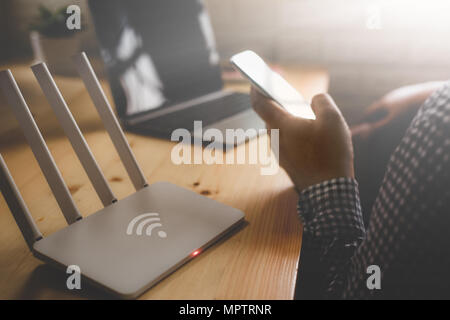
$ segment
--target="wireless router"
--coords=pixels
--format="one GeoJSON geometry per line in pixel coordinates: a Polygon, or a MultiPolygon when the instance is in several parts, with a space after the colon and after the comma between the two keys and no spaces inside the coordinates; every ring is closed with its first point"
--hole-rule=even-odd
{"type": "Polygon", "coordinates": [[[0,71],[0,84],[51,189],[69,225],[47,237],[43,237],[30,214],[3,159],[0,154],[0,187],[7,203],[31,251],[40,260],[65,268],[71,265],[78,265],[82,276],[112,293],[124,298],[135,298],[151,287],[244,221],[244,214],[240,211],[175,185],[165,182],[148,185],[94,72],[84,52],[73,59],[105,127],[137,192],[124,199],[117,201],[44,62],[35,65],[31,68],[103,204],[104,208],[86,218],[82,218],[52,157],[10,70],[0,71]]]}

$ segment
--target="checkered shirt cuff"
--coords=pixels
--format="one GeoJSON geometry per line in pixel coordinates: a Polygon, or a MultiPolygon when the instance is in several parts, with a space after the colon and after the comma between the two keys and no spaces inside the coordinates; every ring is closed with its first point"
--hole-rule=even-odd
{"type": "Polygon", "coordinates": [[[299,216],[303,224],[304,232],[314,237],[329,238],[341,237],[346,238],[360,238],[364,237],[365,232],[360,204],[358,188],[358,184],[356,180],[351,178],[336,178],[309,187],[300,193],[297,207],[299,216]]]}

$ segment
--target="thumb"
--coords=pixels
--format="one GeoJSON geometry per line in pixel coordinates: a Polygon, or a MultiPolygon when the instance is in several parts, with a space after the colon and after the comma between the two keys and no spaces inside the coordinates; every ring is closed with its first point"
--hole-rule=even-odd
{"type": "Polygon", "coordinates": [[[268,127],[279,128],[283,121],[288,117],[289,117],[289,113],[281,107],[273,100],[267,97],[261,93],[256,89],[252,87],[251,92],[251,96],[252,106],[255,111],[266,123],[268,127]]]}
{"type": "Polygon", "coordinates": [[[332,98],[328,94],[322,93],[324,94],[319,94],[313,97],[311,104],[311,107],[315,114],[318,120],[326,118],[326,119],[333,118],[343,118],[342,114],[340,110],[337,106],[332,98]]]}
{"type": "Polygon", "coordinates": [[[371,127],[373,130],[381,128],[385,126],[391,122],[393,118],[392,116],[388,115],[385,117],[380,119],[380,120],[373,122],[369,122],[371,125],[371,127]]]}
{"type": "Polygon", "coordinates": [[[369,115],[373,113],[382,108],[383,108],[384,104],[384,103],[380,98],[380,100],[373,102],[369,107],[365,108],[367,109],[363,112],[367,115],[369,115]]]}
{"type": "Polygon", "coordinates": [[[390,115],[389,108],[386,107],[386,103],[383,98],[371,104],[364,112],[363,118],[362,120],[366,122],[373,123],[375,123],[381,121],[385,118],[388,118],[390,115]]]}

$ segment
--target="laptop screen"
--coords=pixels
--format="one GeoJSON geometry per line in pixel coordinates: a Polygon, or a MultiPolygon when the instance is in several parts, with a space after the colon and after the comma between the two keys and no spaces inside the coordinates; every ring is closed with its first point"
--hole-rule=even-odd
{"type": "Polygon", "coordinates": [[[94,21],[97,36],[118,113],[122,117],[131,116],[191,99],[222,89],[219,65],[219,59],[216,49],[213,33],[208,15],[201,0],[90,0],[89,5],[94,21]]]}

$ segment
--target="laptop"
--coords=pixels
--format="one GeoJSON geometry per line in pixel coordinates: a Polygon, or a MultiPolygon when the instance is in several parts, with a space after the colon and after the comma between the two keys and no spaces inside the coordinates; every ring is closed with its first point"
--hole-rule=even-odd
{"type": "Polygon", "coordinates": [[[264,123],[251,108],[249,94],[227,91],[223,89],[219,59],[209,17],[202,0],[132,0],[96,0],[89,3],[103,60],[105,65],[118,116],[126,129],[143,134],[169,139],[173,131],[179,128],[184,128],[190,131],[194,138],[194,121],[202,121],[203,132],[210,128],[219,129],[224,138],[226,129],[244,129],[248,134],[244,137],[237,137],[233,144],[239,144],[256,137],[259,130],[265,128],[264,123]]]}

